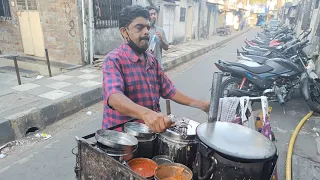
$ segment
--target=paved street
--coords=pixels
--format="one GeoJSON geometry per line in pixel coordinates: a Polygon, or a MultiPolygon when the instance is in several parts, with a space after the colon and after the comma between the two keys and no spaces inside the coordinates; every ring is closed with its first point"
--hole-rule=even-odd
{"type": "MultiPolygon", "coordinates": [[[[11,149],[5,159],[0,159],[0,179],[20,180],[18,179],[33,180],[44,179],[51,180],[64,179],[68,180],[73,179],[75,175],[73,170],[75,163],[75,156],[71,154],[71,149],[76,146],[75,140],[74,136],[82,136],[93,132],[101,126],[103,103],[99,103],[58,122],[42,132],[52,135],[50,139],[41,141],[33,136],[24,140],[20,140],[21,143],[11,149]],[[92,112],[92,116],[87,114],[88,110],[92,112]]],[[[194,60],[172,70],[167,73],[172,79],[179,90],[193,97],[204,100],[209,100],[210,96],[210,90],[212,79],[212,75],[217,69],[214,65],[215,61],[221,59],[233,61],[236,60],[236,48],[240,48],[245,38],[252,39],[258,30],[254,29],[236,38],[223,46],[208,53],[194,60]]],[[[286,150],[291,135],[294,129],[300,120],[308,111],[308,107],[300,98],[299,94],[287,104],[285,115],[282,108],[275,104],[270,104],[273,108],[271,119],[272,127],[278,141],[277,145],[280,155],[278,171],[280,180],[284,179],[286,150]]],[[[310,173],[303,177],[306,180],[319,178],[317,172],[307,167],[310,161],[315,163],[320,161],[317,151],[315,141],[317,120],[314,119],[307,122],[300,132],[295,148],[294,171],[297,172],[307,169],[310,173]]],[[[176,115],[189,117],[200,122],[205,122],[208,115],[198,110],[182,106],[172,103],[172,113],[176,115]]],[[[164,101],[161,101],[162,110],[165,110],[164,105],[164,101]]]]}

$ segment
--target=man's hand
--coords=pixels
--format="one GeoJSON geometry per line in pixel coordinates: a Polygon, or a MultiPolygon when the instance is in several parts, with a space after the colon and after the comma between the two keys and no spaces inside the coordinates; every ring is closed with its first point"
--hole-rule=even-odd
{"type": "Polygon", "coordinates": [[[204,101],[200,107],[201,110],[207,113],[209,113],[210,105],[210,101],[205,101],[205,103],[204,101]]]}
{"type": "Polygon", "coordinates": [[[155,112],[150,110],[145,114],[142,117],[142,119],[149,128],[154,132],[162,132],[164,131],[172,125],[172,123],[167,116],[160,113],[155,112]]]}
{"type": "Polygon", "coordinates": [[[161,43],[162,42],[163,42],[162,34],[160,32],[156,32],[156,34],[157,36],[161,43]]]}

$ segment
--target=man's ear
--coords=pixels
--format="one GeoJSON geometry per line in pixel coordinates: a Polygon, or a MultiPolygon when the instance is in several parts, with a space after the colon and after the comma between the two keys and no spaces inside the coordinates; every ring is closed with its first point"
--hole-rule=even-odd
{"type": "Polygon", "coordinates": [[[126,40],[128,39],[128,35],[127,31],[125,27],[121,27],[120,30],[120,32],[123,38],[126,40]]]}

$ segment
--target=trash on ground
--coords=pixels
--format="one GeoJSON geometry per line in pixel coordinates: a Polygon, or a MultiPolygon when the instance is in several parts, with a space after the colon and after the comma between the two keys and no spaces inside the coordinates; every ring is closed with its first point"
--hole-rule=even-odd
{"type": "Polygon", "coordinates": [[[38,79],[42,79],[44,76],[39,75],[35,78],[38,80],[38,79]]]}
{"type": "Polygon", "coordinates": [[[0,154],[0,159],[2,159],[6,157],[6,155],[4,154],[0,154]]]}
{"type": "Polygon", "coordinates": [[[93,114],[91,113],[93,112],[89,111],[88,110],[87,115],[91,116],[93,114]]]}
{"type": "Polygon", "coordinates": [[[42,137],[44,138],[44,140],[51,138],[53,136],[43,133],[38,133],[34,135],[39,138],[42,137]]]}

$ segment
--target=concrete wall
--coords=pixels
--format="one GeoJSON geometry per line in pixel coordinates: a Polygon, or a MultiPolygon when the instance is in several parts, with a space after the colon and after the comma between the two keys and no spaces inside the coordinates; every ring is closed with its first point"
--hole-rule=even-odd
{"type": "Polygon", "coordinates": [[[41,0],[39,1],[41,23],[44,37],[44,43],[50,54],[50,60],[72,64],[80,64],[81,60],[80,38],[79,29],[78,19],[77,0],[62,0],[58,1],[54,0],[41,0]]]}
{"type": "Polygon", "coordinates": [[[200,18],[200,20],[198,28],[199,34],[199,38],[203,38],[204,34],[204,33],[206,30],[207,23],[208,13],[208,8],[206,2],[206,0],[199,0],[201,1],[200,14],[199,12],[200,18]]]}
{"type": "MultiPolygon", "coordinates": [[[[21,40],[20,29],[17,14],[16,8],[11,6],[11,12],[12,20],[8,20],[4,21],[5,20],[0,20],[0,54],[6,54],[17,53],[22,54],[23,52],[23,48],[21,40]]],[[[10,3],[11,5],[11,0],[10,3]]]]}
{"type": "Polygon", "coordinates": [[[96,29],[95,32],[94,37],[95,35],[95,47],[94,47],[96,56],[97,55],[105,55],[120,45],[124,42],[123,38],[122,38],[120,33],[119,28],[108,28],[106,29],[96,29]]]}
{"type": "MultiPolygon", "coordinates": [[[[320,52],[320,47],[319,49],[320,41],[320,37],[314,35],[320,22],[320,8],[319,6],[316,10],[315,7],[315,1],[310,1],[314,3],[313,4],[311,7],[311,12],[310,16],[311,20],[310,27],[308,28],[312,28],[312,31],[308,38],[310,45],[305,48],[304,51],[310,56],[314,55],[315,54],[319,54],[320,52]]],[[[301,27],[305,10],[303,11],[302,12],[302,16],[299,21],[298,19],[296,30],[297,33],[295,34],[299,35],[302,32],[301,27]]],[[[316,67],[316,72],[320,77],[320,59],[319,59],[315,61],[316,67]]],[[[304,6],[304,4],[305,0],[293,0],[293,4],[296,5],[300,2],[302,2],[302,9],[306,8],[304,6]]]]}
{"type": "Polygon", "coordinates": [[[174,27],[173,40],[174,44],[176,44],[181,43],[185,41],[186,27],[188,12],[188,7],[187,0],[183,0],[179,1],[176,1],[176,5],[179,5],[175,7],[175,18],[174,27]],[[180,22],[180,16],[181,8],[185,8],[186,9],[185,14],[185,20],[184,22],[180,22]]]}

